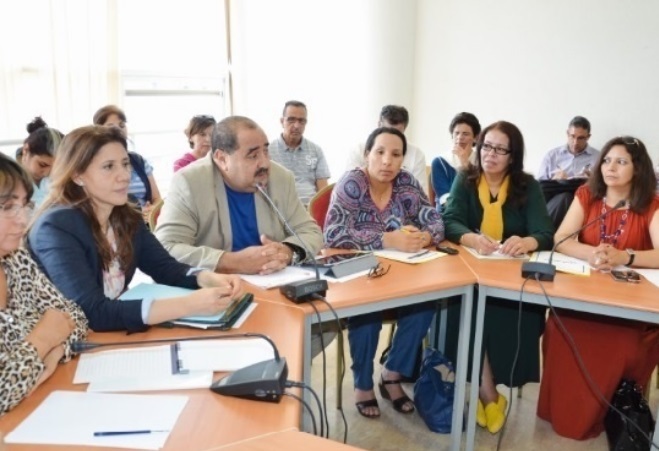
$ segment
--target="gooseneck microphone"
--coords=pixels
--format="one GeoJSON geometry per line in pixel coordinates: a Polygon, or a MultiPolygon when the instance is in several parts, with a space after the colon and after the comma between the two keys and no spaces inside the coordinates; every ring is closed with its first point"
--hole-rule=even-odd
{"type": "Polygon", "coordinates": [[[549,258],[548,263],[540,262],[524,262],[522,266],[522,278],[536,278],[542,281],[553,281],[555,277],[556,269],[555,265],[552,264],[554,254],[558,246],[564,242],[578,234],[593,224],[601,220],[612,212],[621,208],[627,204],[627,200],[621,200],[610,209],[601,214],[578,229],[574,232],[566,236],[553,245],[549,258]]]}
{"type": "Polygon", "coordinates": [[[260,338],[268,342],[273,349],[274,359],[256,363],[240,369],[213,383],[210,388],[213,392],[224,395],[269,402],[279,402],[284,393],[288,372],[286,358],[281,358],[275,344],[268,336],[258,333],[243,333],[241,334],[209,335],[178,338],[137,341],[112,342],[102,343],[82,341],[75,341],[71,343],[71,350],[75,353],[87,352],[101,347],[116,346],[128,346],[157,343],[165,343],[221,339],[260,338]]]}
{"type": "Polygon", "coordinates": [[[315,294],[324,297],[328,288],[328,284],[326,280],[320,279],[319,269],[315,257],[306,244],[291,226],[283,214],[277,207],[264,188],[256,182],[255,186],[257,189],[266,200],[268,204],[277,215],[279,219],[286,229],[298,240],[305,252],[305,257],[311,261],[315,270],[315,279],[309,279],[291,283],[281,287],[280,292],[290,300],[296,303],[305,302],[314,299],[315,294]]]}

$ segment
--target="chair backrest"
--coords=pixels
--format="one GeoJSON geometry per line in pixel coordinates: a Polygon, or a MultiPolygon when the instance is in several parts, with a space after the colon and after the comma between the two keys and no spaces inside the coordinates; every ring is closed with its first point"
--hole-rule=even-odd
{"type": "Polygon", "coordinates": [[[156,202],[156,204],[152,206],[150,213],[149,211],[148,224],[149,228],[152,232],[155,230],[158,218],[161,210],[164,203],[164,199],[161,199],[156,202]]]}
{"type": "Polygon", "coordinates": [[[324,229],[325,219],[329,206],[332,191],[334,187],[334,183],[333,182],[316,193],[309,202],[309,212],[318,224],[323,231],[324,229]]]}

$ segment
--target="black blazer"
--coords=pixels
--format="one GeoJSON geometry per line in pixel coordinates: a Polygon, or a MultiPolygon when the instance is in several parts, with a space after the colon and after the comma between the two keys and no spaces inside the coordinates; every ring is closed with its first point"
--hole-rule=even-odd
{"type": "MultiPolygon", "coordinates": [[[[142,320],[141,308],[142,300],[118,301],[105,296],[103,284],[103,271],[99,254],[93,236],[90,222],[81,210],[73,207],[60,206],[51,208],[38,217],[28,234],[27,244],[34,258],[44,273],[65,296],[80,305],[89,320],[90,328],[95,331],[127,330],[133,332],[145,330],[147,327],[142,320]]],[[[197,289],[196,276],[188,276],[190,266],[177,262],[142,223],[133,239],[134,261],[125,271],[125,288],[128,286],[137,268],[153,278],[155,282],[169,285],[197,289]]]]}

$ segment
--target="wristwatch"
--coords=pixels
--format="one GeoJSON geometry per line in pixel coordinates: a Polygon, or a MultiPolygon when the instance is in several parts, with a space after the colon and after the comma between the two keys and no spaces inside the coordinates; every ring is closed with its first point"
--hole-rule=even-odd
{"type": "Polygon", "coordinates": [[[633,249],[629,248],[627,248],[626,251],[629,256],[629,259],[627,263],[626,262],[626,266],[630,266],[633,264],[635,257],[635,252],[633,249]]]}
{"type": "Polygon", "coordinates": [[[291,260],[290,265],[296,265],[302,262],[303,260],[304,255],[299,247],[293,244],[286,242],[282,243],[290,248],[292,252],[292,256],[291,260]]]}

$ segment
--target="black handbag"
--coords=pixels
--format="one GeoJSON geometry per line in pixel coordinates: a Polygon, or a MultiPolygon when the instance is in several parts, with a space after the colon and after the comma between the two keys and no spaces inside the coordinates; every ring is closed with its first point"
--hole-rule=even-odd
{"type": "Polygon", "coordinates": [[[655,423],[648,405],[643,396],[642,389],[633,381],[623,379],[616,390],[611,403],[615,407],[624,414],[624,417],[610,407],[604,420],[604,424],[610,451],[647,451],[651,450],[651,444],[646,437],[652,438],[655,423]],[[638,429],[631,423],[637,424],[638,429]]]}

